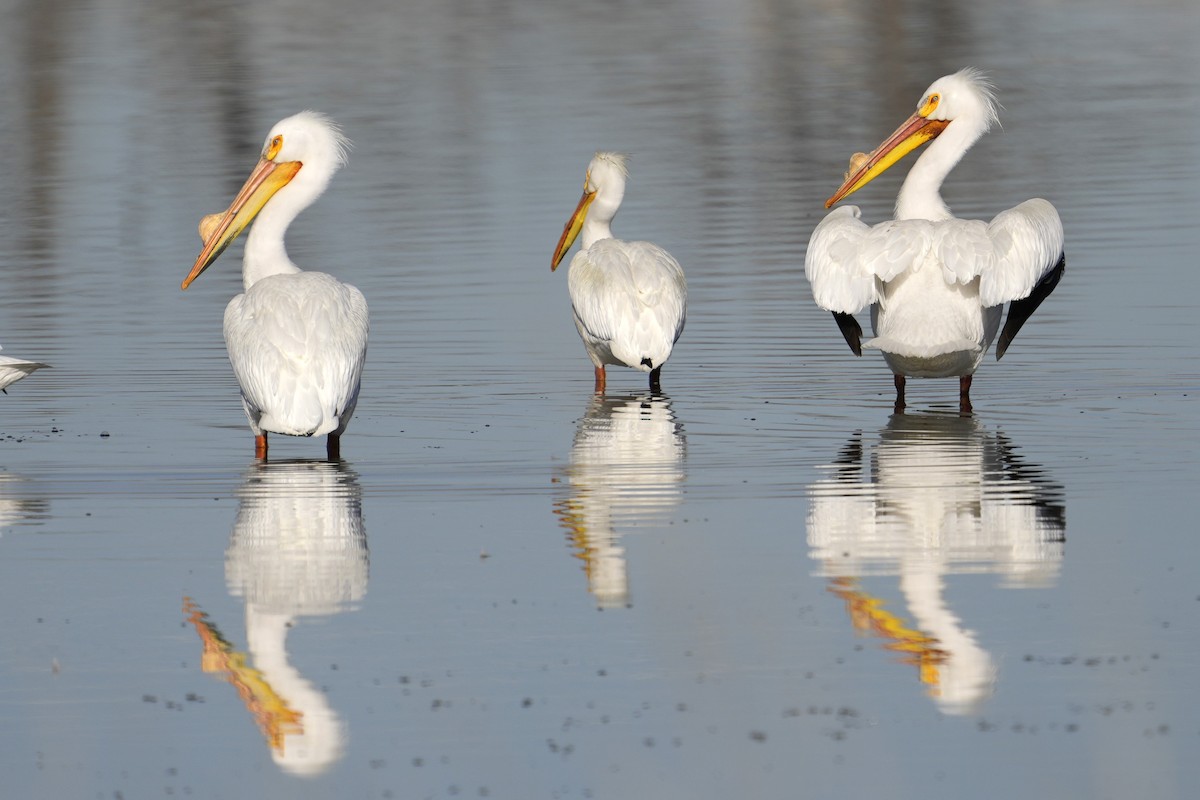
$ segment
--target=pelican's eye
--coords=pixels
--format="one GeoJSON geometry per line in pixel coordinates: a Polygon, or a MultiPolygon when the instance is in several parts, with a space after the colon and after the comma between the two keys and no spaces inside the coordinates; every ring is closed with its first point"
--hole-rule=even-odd
{"type": "Polygon", "coordinates": [[[283,139],[282,135],[276,135],[270,141],[264,153],[264,158],[267,160],[274,160],[279,153],[283,145],[283,139]]]}
{"type": "Polygon", "coordinates": [[[940,94],[934,93],[928,96],[922,105],[918,112],[919,116],[924,117],[929,117],[937,108],[940,102],[940,94]]]}

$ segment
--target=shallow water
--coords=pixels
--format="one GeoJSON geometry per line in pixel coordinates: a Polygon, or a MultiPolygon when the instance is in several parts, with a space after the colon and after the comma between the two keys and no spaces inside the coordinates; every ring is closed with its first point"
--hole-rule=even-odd
{"type": "MultiPolygon", "coordinates": [[[[0,32],[5,203],[0,208],[0,341],[6,353],[52,364],[0,396],[0,762],[11,797],[862,797],[1185,797],[1198,780],[1200,608],[1190,495],[1200,476],[1200,364],[1193,350],[1200,195],[1196,179],[1200,11],[1190,3],[668,3],[610,6],[566,3],[216,4],[206,11],[116,0],[102,4],[42,2],[4,8],[0,32]],[[813,307],[802,273],[804,246],[852,151],[871,148],[906,115],[931,79],[969,63],[988,69],[1000,91],[1004,127],[985,138],[951,176],[945,195],[960,216],[987,216],[1036,194],[1057,204],[1067,231],[1068,274],[1004,357],[976,374],[973,417],[958,416],[952,381],[910,382],[908,415],[891,415],[891,380],[880,358],[851,356],[828,314],[813,307]],[[223,307],[241,285],[236,245],[184,294],[177,288],[199,250],[195,221],[230,202],[272,122],[305,106],[329,112],[356,143],[349,165],[288,236],[293,258],[360,286],[372,307],[371,345],[361,400],[338,465],[319,463],[320,443],[275,437],[270,465],[257,465],[219,332],[223,307]],[[689,274],[689,324],[653,399],[640,372],[610,371],[608,399],[591,397],[592,372],[571,323],[565,277],[546,268],[593,149],[631,151],[633,176],[615,231],[670,248],[689,274]]],[[[854,197],[871,221],[888,215],[903,167],[854,197]]]]}

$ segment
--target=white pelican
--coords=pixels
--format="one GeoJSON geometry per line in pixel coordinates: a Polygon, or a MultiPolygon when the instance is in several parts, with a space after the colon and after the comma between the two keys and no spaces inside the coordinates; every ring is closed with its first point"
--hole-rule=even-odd
{"type": "Polygon", "coordinates": [[[339,458],[339,439],[351,419],[358,397],[368,338],[368,309],[361,291],[324,273],[302,271],[287,257],[283,237],[291,221],[323,192],[334,172],[345,163],[347,141],[331,119],[307,110],[278,122],[267,137],[260,160],[227,211],[205,218],[199,227],[205,245],[181,288],[186,289],[257,216],[246,243],[243,264],[244,293],[233,298],[224,312],[224,331],[229,357],[241,389],[244,408],[256,438],[256,458],[267,458],[267,432],[299,436],[328,435],[327,455],[331,460],[339,458]]]}
{"type": "Polygon", "coordinates": [[[614,239],[610,226],[622,200],[628,175],[627,158],[619,153],[596,152],[585,175],[583,196],[564,229],[553,256],[551,270],[555,270],[582,230],[581,248],[571,261],[568,284],[576,326],[595,369],[595,393],[605,392],[607,364],[620,365],[650,373],[650,391],[661,392],[660,373],[685,325],[687,286],[681,266],[668,252],[653,243],[614,239]]]}
{"type": "Polygon", "coordinates": [[[37,369],[49,367],[47,364],[6,356],[0,356],[0,390],[7,394],[7,387],[12,384],[26,377],[37,369]]]}
{"type": "Polygon", "coordinates": [[[997,215],[991,222],[955,219],[940,196],[940,186],[952,168],[997,119],[993,89],[979,71],[966,69],[936,80],[925,92],[915,113],[868,156],[856,155],[844,183],[825,204],[827,208],[866,185],[919,145],[930,142],[905,179],[896,202],[895,219],[870,228],[859,220],[860,208],[851,205],[831,212],[812,232],[804,269],[818,305],[832,312],[854,354],[861,355],[862,346],[880,349],[895,377],[897,411],[904,409],[905,377],[960,377],[960,410],[971,411],[969,392],[973,373],[998,330],[1005,301],[1010,303],[1008,318],[996,346],[998,361],[1025,321],[1055,288],[1065,268],[1062,224],[1054,207],[1044,199],[1031,199],[997,215]],[[875,338],[862,343],[860,326],[852,315],[870,304],[875,338]]]}

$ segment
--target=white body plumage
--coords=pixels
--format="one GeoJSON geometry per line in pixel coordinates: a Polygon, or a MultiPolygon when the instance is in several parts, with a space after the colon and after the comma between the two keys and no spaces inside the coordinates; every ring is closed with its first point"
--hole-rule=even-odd
{"type": "Polygon", "coordinates": [[[246,413],[255,436],[268,432],[299,436],[341,435],[349,422],[357,401],[367,345],[368,311],[362,292],[321,272],[299,272],[269,276],[255,283],[226,306],[224,332],[229,357],[240,387],[246,413]]]}
{"type": "Polygon", "coordinates": [[[610,238],[599,240],[573,257],[569,271],[568,283],[575,323],[594,366],[617,365],[648,372],[666,363],[684,327],[686,306],[686,284],[682,269],[676,260],[662,248],[647,242],[630,242],[610,238]]]}

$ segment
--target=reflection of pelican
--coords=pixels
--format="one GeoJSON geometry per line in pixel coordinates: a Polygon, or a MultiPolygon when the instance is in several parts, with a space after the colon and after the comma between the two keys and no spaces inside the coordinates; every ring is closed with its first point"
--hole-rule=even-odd
{"type": "Polygon", "coordinates": [[[348,142],[328,117],[305,111],[278,122],[266,139],[260,160],[227,211],[204,218],[199,227],[205,245],[181,288],[186,289],[257,216],[257,221],[247,239],[243,263],[244,292],[227,304],[224,320],[224,334],[231,363],[241,389],[245,411],[256,438],[256,458],[267,458],[267,432],[298,436],[327,436],[327,456],[337,460],[340,439],[355,409],[367,346],[368,310],[362,292],[323,273],[300,271],[284,250],[284,233],[295,217],[318,198],[344,160],[348,142]]]}
{"type": "Polygon", "coordinates": [[[581,200],[565,227],[552,259],[551,269],[555,270],[582,230],[581,248],[571,261],[568,283],[576,326],[594,367],[596,393],[606,390],[606,364],[624,366],[650,373],[650,391],[660,392],[660,373],[683,329],[685,321],[687,288],[682,267],[668,252],[653,243],[615,239],[609,226],[622,201],[628,173],[625,155],[598,151],[588,166],[581,200]]]}
{"type": "Polygon", "coordinates": [[[24,378],[38,369],[48,367],[43,363],[30,361],[13,357],[0,356],[0,390],[7,394],[7,387],[24,378]]]}
{"type": "Polygon", "coordinates": [[[29,519],[41,518],[47,513],[48,501],[43,498],[29,498],[20,496],[24,493],[14,490],[24,482],[25,478],[6,471],[0,471],[0,534],[5,529],[29,519]]]}
{"type": "Polygon", "coordinates": [[[590,590],[602,609],[628,605],[629,597],[624,551],[620,544],[620,530],[658,524],[679,501],[684,473],[685,441],[680,424],[676,422],[669,398],[661,395],[610,397],[594,396],[578,426],[565,474],[571,494],[555,503],[555,511],[584,564],[590,590]]]}
{"type": "Polygon", "coordinates": [[[894,416],[873,444],[855,435],[834,465],[835,473],[810,487],[812,505],[808,521],[808,541],[824,575],[833,578],[831,590],[844,599],[857,628],[871,629],[891,642],[888,647],[906,653],[921,669],[921,677],[946,713],[970,712],[991,694],[995,670],[992,659],[943,600],[944,574],[998,572],[1008,586],[1041,585],[1055,580],[1063,554],[1065,514],[1060,487],[1044,479],[1039,469],[1023,463],[1003,434],[988,432],[971,417],[942,415],[894,416]],[[899,574],[901,591],[915,620],[914,630],[857,585],[857,576],[899,574]]]}
{"type": "Polygon", "coordinates": [[[832,312],[853,352],[861,356],[861,347],[879,348],[895,377],[897,411],[904,407],[905,377],[960,377],[960,409],[970,411],[969,391],[973,374],[999,328],[1004,303],[1010,302],[1009,314],[995,351],[999,360],[1023,324],[1056,286],[1065,268],[1062,224],[1054,207],[1044,199],[1031,199],[999,214],[990,222],[955,219],[939,194],[942,182],[962,157],[997,119],[991,86],[978,71],[966,69],[935,81],[926,91],[915,112],[871,154],[853,158],[845,182],[825,204],[829,207],[867,184],[921,144],[931,142],[909,172],[897,198],[895,219],[869,228],[859,220],[859,208],[848,205],[829,214],[813,231],[806,257],[806,272],[818,305],[832,312]],[[876,338],[861,343],[861,328],[852,315],[870,305],[876,338]]]}
{"type": "Polygon", "coordinates": [[[230,593],[243,598],[246,609],[246,627],[249,656],[237,652],[193,604],[186,609],[205,643],[204,671],[222,672],[238,689],[271,746],[273,758],[285,769],[298,775],[316,775],[328,769],[341,755],[345,737],[344,726],[329,706],[326,696],[287,662],[286,637],[296,617],[333,615],[362,599],[368,581],[368,556],[361,512],[361,494],[356,474],[343,465],[324,462],[284,462],[252,466],[239,492],[241,502],[226,559],[226,577],[230,593]]]}

